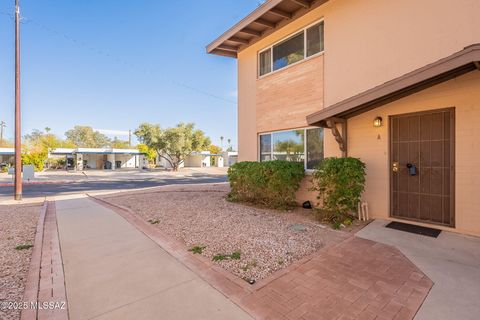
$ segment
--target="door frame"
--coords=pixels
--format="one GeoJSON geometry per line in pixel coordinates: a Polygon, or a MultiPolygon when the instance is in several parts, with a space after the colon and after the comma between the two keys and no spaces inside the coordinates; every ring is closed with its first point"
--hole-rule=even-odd
{"type": "Polygon", "coordinates": [[[388,160],[389,182],[389,217],[391,218],[417,222],[455,228],[456,223],[455,200],[455,192],[456,152],[455,148],[456,132],[456,109],[453,105],[453,107],[425,110],[416,112],[412,112],[390,115],[388,117],[388,160]],[[411,116],[427,114],[438,112],[442,112],[445,111],[451,111],[450,134],[450,185],[450,224],[437,223],[430,221],[405,217],[393,216],[393,172],[391,166],[392,166],[393,124],[392,118],[402,116],[411,116]]]}

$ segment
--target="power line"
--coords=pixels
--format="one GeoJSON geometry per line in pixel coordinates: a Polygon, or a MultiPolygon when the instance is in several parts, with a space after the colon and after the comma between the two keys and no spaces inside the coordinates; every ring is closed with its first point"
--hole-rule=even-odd
{"type": "MultiPolygon", "coordinates": [[[[147,74],[151,75],[152,73],[150,68],[145,68],[141,66],[131,63],[125,60],[93,46],[91,46],[84,42],[76,39],[62,32],[60,32],[54,29],[36,21],[36,20],[25,17],[22,17],[21,22],[23,24],[32,24],[49,33],[65,39],[71,42],[76,45],[87,49],[97,54],[116,60],[116,62],[130,67],[131,68],[139,70],[147,74]]],[[[234,101],[207,91],[198,88],[185,83],[173,80],[165,79],[167,81],[171,84],[202,94],[206,96],[232,104],[238,104],[234,101]]],[[[0,11],[0,15],[1,14],[9,17],[14,20],[14,16],[8,12],[0,11]]]]}

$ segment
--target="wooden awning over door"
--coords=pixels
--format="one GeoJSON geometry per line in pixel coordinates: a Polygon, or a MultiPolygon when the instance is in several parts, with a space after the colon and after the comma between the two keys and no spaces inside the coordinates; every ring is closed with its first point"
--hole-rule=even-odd
{"type": "Polygon", "coordinates": [[[475,44],[465,48],[459,52],[397,78],[359,94],[316,112],[307,116],[307,124],[317,126],[328,127],[328,119],[346,119],[402,98],[435,85],[449,80],[469,72],[480,70],[480,44],[475,44]]]}

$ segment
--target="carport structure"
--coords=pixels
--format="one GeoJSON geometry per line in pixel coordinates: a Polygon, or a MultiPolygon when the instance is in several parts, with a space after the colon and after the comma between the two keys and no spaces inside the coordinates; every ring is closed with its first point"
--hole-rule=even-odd
{"type": "Polygon", "coordinates": [[[15,155],[14,148],[0,148],[0,164],[1,166],[12,165],[14,161],[13,162],[14,153],[15,155]]]}
{"type": "Polygon", "coordinates": [[[76,170],[99,169],[104,169],[111,170],[127,168],[141,168],[146,165],[144,155],[139,150],[135,149],[96,148],[80,148],[72,149],[59,148],[50,151],[50,157],[65,157],[68,168],[72,168],[76,170]]]}

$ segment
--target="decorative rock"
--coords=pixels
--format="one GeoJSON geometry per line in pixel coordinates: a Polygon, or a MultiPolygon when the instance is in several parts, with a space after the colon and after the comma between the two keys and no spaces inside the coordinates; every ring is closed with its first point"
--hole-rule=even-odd
{"type": "Polygon", "coordinates": [[[293,224],[289,226],[289,229],[295,232],[303,232],[307,231],[307,229],[305,225],[301,224],[293,224]]]}
{"type": "Polygon", "coordinates": [[[207,246],[201,254],[209,260],[219,253],[230,254],[236,251],[241,251],[241,260],[228,259],[214,263],[246,281],[252,279],[259,280],[264,279],[276,271],[288,267],[292,263],[320,249],[326,245],[339,242],[350,236],[346,233],[336,232],[319,224],[313,215],[301,208],[296,208],[291,212],[266,209],[240,203],[229,202],[224,199],[229,191],[228,185],[213,186],[199,185],[183,186],[181,192],[179,186],[172,185],[160,187],[152,191],[132,191],[102,196],[106,200],[116,204],[130,207],[142,220],[157,219],[161,221],[155,228],[168,235],[183,241],[188,249],[199,244],[207,246]],[[256,261],[255,265],[244,268],[249,261],[256,261]]]}

